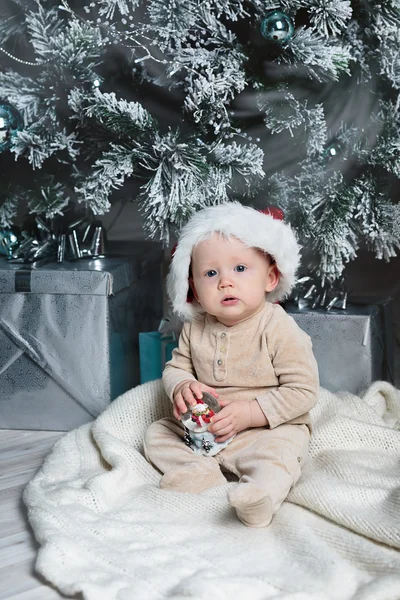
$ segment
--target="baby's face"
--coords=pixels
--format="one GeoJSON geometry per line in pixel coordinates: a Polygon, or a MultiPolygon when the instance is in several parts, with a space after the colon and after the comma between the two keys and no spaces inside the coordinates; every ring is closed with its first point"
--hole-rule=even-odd
{"type": "Polygon", "coordinates": [[[192,255],[192,286],[195,297],[206,312],[214,316],[223,324],[231,326],[251,316],[260,310],[265,305],[265,294],[275,288],[279,280],[279,275],[275,265],[271,265],[269,260],[261,251],[248,247],[235,237],[227,238],[215,232],[211,238],[195,246],[192,255]]]}

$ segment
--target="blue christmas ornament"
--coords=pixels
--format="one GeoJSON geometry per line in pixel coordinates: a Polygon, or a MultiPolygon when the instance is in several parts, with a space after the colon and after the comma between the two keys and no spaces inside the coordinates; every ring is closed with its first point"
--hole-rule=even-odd
{"type": "Polygon", "coordinates": [[[294,31],[294,25],[290,16],[279,10],[274,10],[269,12],[268,12],[261,22],[261,33],[265,39],[271,42],[282,44],[286,43],[293,37],[294,31]]]}
{"type": "Polygon", "coordinates": [[[11,144],[12,138],[17,132],[22,130],[24,125],[23,118],[17,109],[9,103],[5,101],[0,101],[0,153],[10,148],[11,144]]]}
{"type": "Polygon", "coordinates": [[[8,229],[0,229],[0,255],[3,255],[10,259],[12,257],[13,251],[18,245],[18,239],[14,232],[8,229]]]}

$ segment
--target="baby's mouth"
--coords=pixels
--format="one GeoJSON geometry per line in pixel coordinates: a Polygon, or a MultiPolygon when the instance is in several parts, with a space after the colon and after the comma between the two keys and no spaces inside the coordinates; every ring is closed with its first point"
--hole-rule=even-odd
{"type": "Polygon", "coordinates": [[[238,302],[238,299],[235,297],[231,296],[227,296],[220,302],[224,305],[230,305],[234,304],[238,302]]]}

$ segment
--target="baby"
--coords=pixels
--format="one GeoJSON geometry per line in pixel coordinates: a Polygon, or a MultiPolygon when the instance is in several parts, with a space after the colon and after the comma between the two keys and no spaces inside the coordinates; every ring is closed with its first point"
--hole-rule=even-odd
{"type": "Polygon", "coordinates": [[[266,527],[299,478],[307,455],[310,433],[309,410],[317,403],[318,371],[310,339],[277,302],[291,291],[299,261],[299,248],[290,226],[271,216],[233,202],[204,209],[193,216],[182,230],[167,279],[167,288],[174,310],[184,321],[178,347],[163,371],[164,387],[172,402],[173,416],[153,423],[145,434],[145,455],[163,474],[160,487],[177,491],[195,493],[226,483],[223,471],[235,474],[240,481],[228,491],[229,502],[245,526],[266,527]],[[218,399],[221,409],[210,417],[208,430],[222,449],[211,456],[207,450],[200,452],[188,444],[182,417],[202,399],[204,391],[218,399]]]}

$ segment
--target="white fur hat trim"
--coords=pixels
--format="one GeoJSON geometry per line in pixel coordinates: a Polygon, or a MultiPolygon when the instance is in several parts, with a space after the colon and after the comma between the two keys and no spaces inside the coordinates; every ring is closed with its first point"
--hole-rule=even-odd
{"type": "Polygon", "coordinates": [[[217,231],[227,237],[233,236],[241,241],[249,247],[258,248],[273,256],[280,274],[280,279],[276,288],[268,294],[268,301],[275,302],[281,300],[289,294],[295,282],[295,278],[300,259],[299,254],[300,248],[290,225],[252,208],[244,206],[237,202],[229,202],[206,208],[196,213],[182,229],[180,234],[167,279],[167,290],[174,311],[182,320],[192,320],[205,312],[194,298],[192,303],[186,301],[189,288],[189,270],[193,248],[199,243],[211,237],[217,231]]]}

